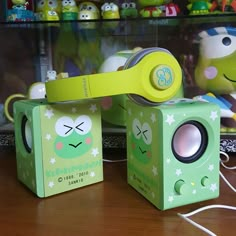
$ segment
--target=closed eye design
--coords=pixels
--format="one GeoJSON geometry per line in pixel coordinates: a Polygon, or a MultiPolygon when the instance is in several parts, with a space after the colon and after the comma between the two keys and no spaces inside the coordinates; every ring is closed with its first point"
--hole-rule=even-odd
{"type": "Polygon", "coordinates": [[[85,115],[82,115],[78,117],[75,121],[75,132],[76,132],[80,135],[84,135],[90,132],[92,128],[92,121],[89,116],[85,115]]]}
{"type": "Polygon", "coordinates": [[[63,126],[69,129],[65,132],[65,135],[69,133],[73,128],[73,127],[63,124],[65,125],[63,126]]]}
{"type": "Polygon", "coordinates": [[[143,140],[147,145],[151,144],[152,140],[152,132],[151,128],[149,124],[145,122],[142,126],[142,134],[143,140]]]}
{"type": "Polygon", "coordinates": [[[82,132],[84,131],[83,128],[81,128],[84,123],[85,122],[81,122],[80,124],[75,127],[77,129],[82,132]]]}
{"type": "Polygon", "coordinates": [[[137,125],[136,127],[138,131],[137,136],[139,136],[141,134],[141,130],[137,125]]]}
{"type": "Polygon", "coordinates": [[[64,117],[61,117],[56,121],[55,126],[55,130],[57,134],[58,135],[62,137],[64,137],[68,136],[73,132],[74,122],[71,118],[67,116],[62,116],[64,117]]]}
{"type": "Polygon", "coordinates": [[[142,131],[142,129],[140,121],[136,118],[136,119],[133,120],[132,126],[132,130],[133,134],[136,139],[140,139],[142,131]]]}

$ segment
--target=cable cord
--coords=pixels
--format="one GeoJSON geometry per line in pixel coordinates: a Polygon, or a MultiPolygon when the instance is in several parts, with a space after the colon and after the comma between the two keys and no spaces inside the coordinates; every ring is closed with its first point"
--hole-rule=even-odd
{"type": "Polygon", "coordinates": [[[179,216],[191,224],[195,226],[208,234],[212,236],[216,236],[216,234],[215,234],[211,231],[201,225],[190,219],[188,217],[192,216],[200,212],[211,209],[215,208],[219,208],[231,210],[235,210],[236,212],[236,207],[225,205],[208,205],[210,206],[206,206],[198,209],[189,213],[185,214],[178,213],[179,216]]]}
{"type": "MultiPolygon", "coordinates": [[[[201,225],[190,219],[187,217],[190,217],[200,212],[211,209],[216,208],[221,208],[231,210],[235,210],[236,212],[236,207],[232,206],[224,205],[210,205],[198,209],[189,213],[185,214],[178,213],[178,217],[179,216],[191,224],[200,229],[206,233],[211,236],[217,236],[214,233],[201,225]]],[[[226,169],[231,170],[235,170],[236,168],[236,166],[234,166],[230,167],[224,164],[225,163],[229,162],[230,159],[228,154],[224,152],[220,151],[220,154],[224,155],[225,159],[220,158],[220,164],[226,169]]],[[[220,171],[220,176],[231,189],[234,192],[236,192],[236,191],[235,187],[233,187],[223,174],[220,171]]]]}

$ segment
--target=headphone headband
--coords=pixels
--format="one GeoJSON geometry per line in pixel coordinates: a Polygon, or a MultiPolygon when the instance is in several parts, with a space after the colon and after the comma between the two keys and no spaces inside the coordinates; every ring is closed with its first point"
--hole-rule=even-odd
{"type": "Polygon", "coordinates": [[[127,61],[128,68],[120,71],[111,72],[96,74],[78,76],[62,79],[47,81],[46,84],[46,88],[47,98],[49,102],[57,102],[70,101],[89,98],[93,98],[107,96],[122,94],[135,94],[143,97],[149,101],[156,103],[163,102],[172,98],[176,94],[180,87],[182,82],[182,74],[180,66],[174,56],[167,51],[157,48],[152,48],[150,49],[145,49],[138,52],[132,57],[135,58],[127,61]],[[131,64],[134,59],[134,65],[131,64]],[[132,65],[130,68],[128,64],[132,65]]]}

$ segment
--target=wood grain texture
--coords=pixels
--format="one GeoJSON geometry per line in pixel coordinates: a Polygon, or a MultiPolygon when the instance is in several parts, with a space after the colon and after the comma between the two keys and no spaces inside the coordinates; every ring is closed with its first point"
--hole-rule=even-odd
{"type": "MultiPolygon", "coordinates": [[[[177,213],[186,213],[200,207],[212,204],[223,204],[236,206],[236,200],[235,193],[223,182],[221,182],[221,193],[219,198],[212,200],[189,205],[165,211],[158,210],[131,187],[127,184],[126,175],[126,163],[104,163],[104,181],[93,185],[43,199],[38,198],[20,183],[18,181],[16,175],[16,167],[15,154],[14,150],[0,150],[0,235],[6,236],[10,235],[25,236],[65,236],[82,235],[126,236],[179,235],[207,235],[179,217],[177,213]]],[[[220,209],[212,209],[191,217],[195,221],[203,225],[218,235],[235,235],[236,211],[220,209]]],[[[236,171],[222,170],[227,178],[235,185],[236,181],[236,171]]],[[[236,157],[231,157],[231,165],[236,165],[236,157]]],[[[125,158],[124,154],[120,155],[116,154],[117,158],[125,158]]]]}

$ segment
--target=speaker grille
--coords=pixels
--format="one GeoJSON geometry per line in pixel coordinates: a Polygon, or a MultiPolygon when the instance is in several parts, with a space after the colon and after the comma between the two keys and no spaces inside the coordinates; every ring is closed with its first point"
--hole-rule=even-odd
{"type": "Polygon", "coordinates": [[[21,128],[21,132],[23,144],[25,148],[28,153],[31,153],[32,147],[32,133],[31,129],[29,125],[29,122],[26,116],[25,115],[22,117],[21,128]]]}
{"type": "Polygon", "coordinates": [[[184,123],[176,129],[172,139],[172,150],[175,157],[181,162],[186,163],[190,163],[194,162],[200,158],[205,151],[208,143],[208,135],[206,130],[204,126],[200,123],[196,121],[189,121],[184,123]]]}

